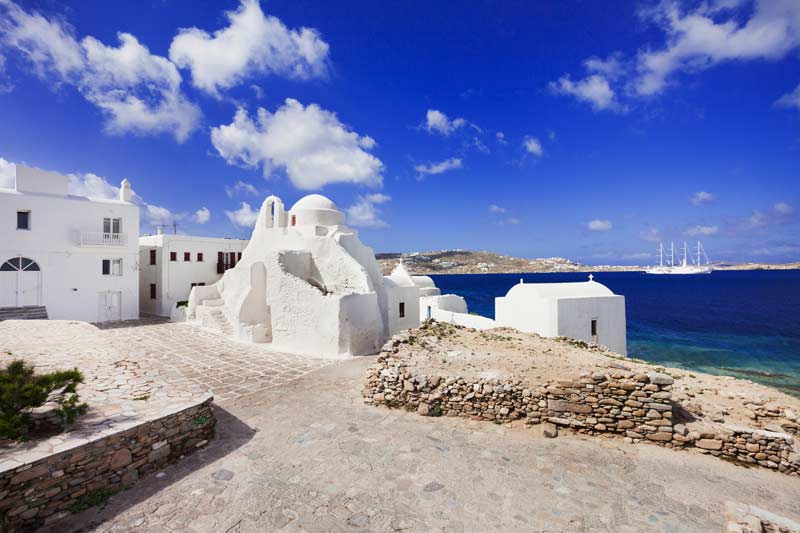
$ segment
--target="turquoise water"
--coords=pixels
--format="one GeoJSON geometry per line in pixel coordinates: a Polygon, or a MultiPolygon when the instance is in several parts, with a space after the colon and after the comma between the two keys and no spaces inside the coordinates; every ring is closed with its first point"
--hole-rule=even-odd
{"type": "MultiPolygon", "coordinates": [[[[682,276],[651,276],[634,272],[597,273],[594,278],[626,298],[629,356],[680,368],[743,378],[773,386],[796,396],[800,396],[800,271],[718,271],[708,275],[682,276]]],[[[494,318],[494,297],[503,296],[521,277],[529,282],[585,281],[588,273],[558,273],[554,274],[489,274],[432,276],[442,292],[459,294],[466,299],[471,312],[494,318]]]]}

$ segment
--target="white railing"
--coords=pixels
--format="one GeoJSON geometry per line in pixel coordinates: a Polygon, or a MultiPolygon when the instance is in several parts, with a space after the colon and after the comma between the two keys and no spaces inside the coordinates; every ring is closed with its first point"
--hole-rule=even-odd
{"type": "Polygon", "coordinates": [[[80,232],[80,245],[99,246],[127,246],[127,234],[123,233],[90,232],[89,232],[80,232]]]}

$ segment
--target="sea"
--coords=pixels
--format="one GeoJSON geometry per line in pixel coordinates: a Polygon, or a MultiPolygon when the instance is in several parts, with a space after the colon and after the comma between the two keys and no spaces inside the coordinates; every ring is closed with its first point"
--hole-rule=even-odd
{"type": "MultiPolygon", "coordinates": [[[[718,271],[705,275],[649,275],[639,272],[594,272],[594,279],[610,288],[616,294],[624,295],[626,303],[628,356],[658,364],[720,375],[729,375],[772,386],[800,398],[800,270],[768,271],[718,271]]],[[[522,278],[526,283],[586,281],[589,273],[503,274],[456,274],[431,276],[443,294],[452,293],[465,297],[470,312],[494,319],[494,298],[503,295],[522,278]]]]}

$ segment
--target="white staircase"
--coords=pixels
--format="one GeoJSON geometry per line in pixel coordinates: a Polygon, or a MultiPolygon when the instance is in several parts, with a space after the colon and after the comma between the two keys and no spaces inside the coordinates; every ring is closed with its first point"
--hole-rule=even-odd
{"type": "Polygon", "coordinates": [[[228,336],[233,335],[233,328],[223,311],[224,300],[218,299],[216,300],[205,300],[195,308],[195,317],[202,327],[219,333],[228,336]]]}

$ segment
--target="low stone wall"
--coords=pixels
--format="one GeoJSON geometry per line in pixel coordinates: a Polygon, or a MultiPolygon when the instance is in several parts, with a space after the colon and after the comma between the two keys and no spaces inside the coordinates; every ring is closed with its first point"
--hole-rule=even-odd
{"type": "Polygon", "coordinates": [[[42,457],[19,466],[7,467],[14,462],[0,456],[0,531],[24,531],[51,524],[72,512],[81,510],[103,501],[114,493],[132,485],[140,478],[204,446],[214,436],[215,420],[212,404],[214,399],[207,395],[202,402],[179,411],[141,423],[121,432],[106,435],[66,451],[42,457]]]}
{"type": "Polygon", "coordinates": [[[665,446],[678,448],[695,446],[704,452],[722,456],[733,461],[759,465],[797,476],[800,469],[800,458],[790,435],[746,428],[722,427],[708,433],[690,432],[685,425],[673,422],[677,406],[672,400],[673,377],[659,373],[635,373],[623,370],[608,372],[585,373],[572,379],[533,385],[518,380],[470,379],[454,376],[437,376],[421,374],[416,367],[406,366],[402,358],[396,355],[397,347],[402,340],[394,339],[384,347],[375,365],[369,369],[363,393],[366,403],[401,408],[427,416],[455,416],[501,423],[522,419],[531,424],[548,422],[586,434],[615,433],[632,442],[649,441],[665,446]]]}

